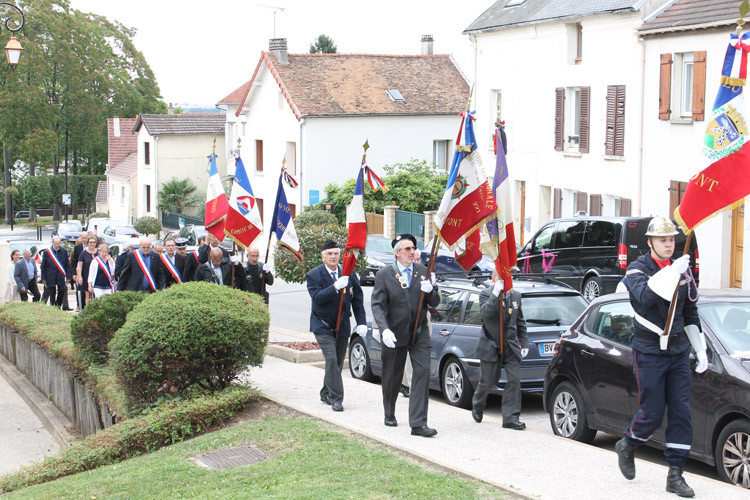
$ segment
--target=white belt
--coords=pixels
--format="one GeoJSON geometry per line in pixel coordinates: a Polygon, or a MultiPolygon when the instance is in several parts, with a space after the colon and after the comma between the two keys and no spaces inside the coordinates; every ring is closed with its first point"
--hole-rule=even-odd
{"type": "Polygon", "coordinates": [[[663,335],[663,328],[658,327],[657,325],[644,318],[637,313],[634,312],[634,319],[641,325],[647,329],[658,335],[663,335]]]}

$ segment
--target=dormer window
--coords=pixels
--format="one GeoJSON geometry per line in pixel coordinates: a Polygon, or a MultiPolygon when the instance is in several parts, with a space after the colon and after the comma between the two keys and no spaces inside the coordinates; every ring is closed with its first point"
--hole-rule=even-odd
{"type": "Polygon", "coordinates": [[[394,89],[390,89],[386,91],[391,100],[395,102],[405,102],[405,99],[402,94],[398,90],[394,89]]]}

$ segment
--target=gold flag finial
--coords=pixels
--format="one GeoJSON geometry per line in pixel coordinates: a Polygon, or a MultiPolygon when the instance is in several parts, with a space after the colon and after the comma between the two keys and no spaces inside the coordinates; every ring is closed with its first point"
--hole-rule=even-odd
{"type": "Polygon", "coordinates": [[[282,170],[286,169],[286,154],[283,158],[282,163],[282,170]]]}
{"type": "Polygon", "coordinates": [[[367,138],[363,146],[364,151],[362,161],[364,162],[366,158],[367,151],[370,147],[368,139],[367,138]]]}
{"type": "Polygon", "coordinates": [[[474,88],[474,84],[472,84],[469,94],[466,107],[467,110],[471,110],[470,109],[474,88]]]}
{"type": "Polygon", "coordinates": [[[749,0],[744,0],[739,4],[740,17],[737,21],[737,27],[736,31],[739,38],[744,25],[746,22],[744,18],[750,11],[750,4],[749,0]]]}
{"type": "Polygon", "coordinates": [[[212,150],[212,154],[215,155],[216,147],[216,138],[214,138],[213,143],[212,150]]]}
{"type": "Polygon", "coordinates": [[[238,138],[237,141],[237,147],[236,149],[239,154],[241,147],[241,138],[238,138]]]}

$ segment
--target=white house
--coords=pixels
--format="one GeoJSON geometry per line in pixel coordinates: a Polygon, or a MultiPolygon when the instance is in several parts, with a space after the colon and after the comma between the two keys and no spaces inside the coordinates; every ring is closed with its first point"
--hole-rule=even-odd
{"type": "MultiPolygon", "coordinates": [[[[480,152],[493,159],[492,131],[497,118],[507,123],[509,173],[514,183],[514,220],[522,243],[549,219],[585,211],[593,215],[638,215],[641,201],[640,186],[642,127],[641,114],[644,46],[636,34],[645,14],[655,7],[646,0],[549,1],[545,0],[498,0],[464,30],[476,47],[475,106],[478,111],[476,127],[480,152]]],[[[490,168],[495,161],[484,161],[490,168]]]]}
{"type": "MultiPolygon", "coordinates": [[[[135,221],[135,211],[130,209],[137,205],[136,173],[137,169],[137,135],[132,131],[137,118],[120,118],[116,117],[107,119],[108,127],[108,162],[105,174],[107,178],[107,200],[106,204],[110,217],[127,222],[135,221]]],[[[97,198],[97,211],[101,208],[100,203],[97,198]]]]}
{"type": "Polygon", "coordinates": [[[228,159],[239,144],[242,158],[261,209],[265,229],[269,226],[283,160],[300,184],[296,189],[285,188],[293,214],[302,206],[310,206],[326,198],[325,187],[330,183],[341,183],[356,176],[361,163],[364,143],[368,141],[367,163],[380,173],[384,164],[407,163],[412,158],[433,162],[443,168],[448,168],[460,122],[457,116],[467,104],[469,85],[450,55],[432,55],[432,37],[424,36],[422,55],[322,54],[287,54],[286,39],[272,39],[269,52],[262,52],[252,78],[217,104],[226,107],[226,155],[228,159]]]}
{"type": "MultiPolygon", "coordinates": [[[[720,82],[721,71],[730,35],[734,31],[739,12],[737,0],[680,0],[668,4],[645,21],[638,31],[645,48],[644,57],[645,65],[643,111],[643,174],[641,182],[642,214],[671,214],[677,206],[690,178],[709,164],[700,149],[720,82]]],[[[750,288],[750,278],[743,280],[743,269],[750,270],[750,252],[743,255],[742,242],[750,237],[750,229],[744,221],[744,208],[723,213],[699,225],[695,232],[699,244],[701,287],[713,288],[726,287],[750,288]]]]}

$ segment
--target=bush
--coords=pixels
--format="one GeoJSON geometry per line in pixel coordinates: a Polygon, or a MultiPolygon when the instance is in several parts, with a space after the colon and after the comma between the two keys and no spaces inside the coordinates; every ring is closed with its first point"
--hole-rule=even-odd
{"type": "Polygon", "coordinates": [[[100,212],[93,212],[88,216],[87,220],[89,220],[93,218],[108,218],[109,216],[109,214],[108,213],[100,212]]]}
{"type": "MultiPolygon", "coordinates": [[[[336,241],[343,250],[346,243],[348,231],[345,227],[338,225],[336,217],[330,212],[319,210],[309,210],[294,219],[295,228],[298,234],[303,259],[301,263],[289,250],[278,244],[276,245],[275,263],[274,268],[278,276],[288,282],[303,283],[307,272],[322,263],[320,248],[323,242],[330,239],[336,241]]],[[[366,266],[365,258],[359,258],[355,270],[361,273],[366,266]]]]}
{"type": "Polygon", "coordinates": [[[142,407],[157,400],[163,394],[187,394],[197,389],[217,390],[225,387],[247,366],[261,365],[268,335],[269,317],[268,311],[260,296],[206,282],[190,282],[149,295],[129,314],[123,327],[118,330],[110,344],[110,361],[125,392],[129,398],[131,407],[142,407]]]}
{"type": "Polygon", "coordinates": [[[118,329],[124,325],[127,314],[133,310],[146,296],[139,292],[122,291],[112,295],[106,295],[99,299],[92,300],[71,322],[71,336],[74,344],[81,352],[85,360],[89,363],[105,363],[109,356],[108,345],[118,329]]]}
{"type": "Polygon", "coordinates": [[[150,234],[157,235],[161,232],[162,226],[158,219],[149,216],[145,216],[136,220],[134,226],[135,230],[143,234],[148,235],[150,234]]]}

